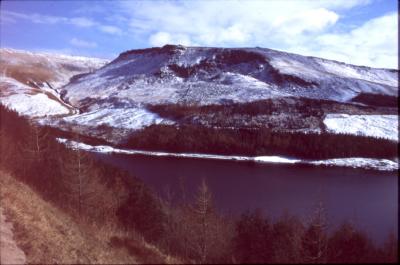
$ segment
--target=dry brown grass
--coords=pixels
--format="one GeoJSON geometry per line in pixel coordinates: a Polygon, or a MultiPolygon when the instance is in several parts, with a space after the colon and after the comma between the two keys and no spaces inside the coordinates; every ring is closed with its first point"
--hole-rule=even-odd
{"type": "Polygon", "coordinates": [[[8,76],[24,84],[26,84],[30,81],[41,83],[48,81],[53,81],[55,78],[55,73],[52,73],[51,70],[46,67],[39,65],[25,65],[22,64],[18,65],[5,65],[0,68],[0,72],[7,72],[7,76],[8,76]]]}
{"type": "Polygon", "coordinates": [[[140,240],[130,239],[128,243],[116,246],[112,242],[112,238],[123,238],[128,236],[116,228],[108,227],[96,227],[89,225],[79,224],[68,215],[50,203],[43,200],[38,194],[25,184],[6,173],[0,171],[0,191],[1,205],[8,219],[14,223],[16,241],[26,254],[28,263],[43,264],[57,263],[62,264],[80,263],[87,264],[91,263],[100,264],[121,264],[144,263],[177,263],[176,259],[166,256],[155,247],[140,240]]]}
{"type": "Polygon", "coordinates": [[[33,56],[29,54],[19,53],[14,53],[10,54],[0,49],[1,61],[0,72],[5,74],[10,77],[24,84],[28,82],[32,81],[40,83],[47,81],[54,81],[56,78],[56,69],[52,69],[52,65],[43,57],[39,56],[33,56]]]}

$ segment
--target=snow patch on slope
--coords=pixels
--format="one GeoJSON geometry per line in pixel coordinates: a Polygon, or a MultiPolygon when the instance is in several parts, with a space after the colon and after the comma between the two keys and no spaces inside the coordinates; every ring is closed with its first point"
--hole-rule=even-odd
{"type": "Polygon", "coordinates": [[[155,114],[148,111],[142,108],[131,108],[123,108],[117,109],[113,108],[109,109],[99,109],[92,111],[63,118],[64,121],[71,123],[75,123],[81,125],[105,125],[116,128],[133,129],[140,129],[151,124],[170,123],[164,119],[155,114]]]}
{"type": "Polygon", "coordinates": [[[303,62],[290,57],[290,55],[286,54],[278,56],[273,56],[270,62],[273,67],[279,70],[279,72],[286,74],[302,77],[319,79],[321,78],[321,74],[319,70],[312,67],[311,68],[309,62],[303,62]]]}
{"type": "Polygon", "coordinates": [[[49,99],[44,93],[40,93],[34,95],[20,94],[16,94],[6,97],[0,98],[0,102],[9,108],[14,110],[24,115],[27,115],[31,117],[38,117],[50,115],[59,115],[68,114],[69,110],[57,101],[49,99]]]}
{"type": "Polygon", "coordinates": [[[11,78],[0,76],[0,86],[1,90],[0,97],[0,102],[7,107],[16,111],[23,115],[26,115],[32,117],[38,117],[50,115],[61,115],[69,113],[69,109],[57,100],[51,99],[45,94],[39,91],[35,91],[31,88],[11,78]]]}
{"type": "Polygon", "coordinates": [[[329,73],[348,78],[352,78],[357,79],[364,80],[376,83],[379,83],[395,87],[398,81],[396,75],[384,69],[375,69],[364,67],[357,67],[357,68],[347,64],[330,61],[325,60],[321,59],[318,59],[319,64],[323,67],[323,69],[329,73]]]}
{"type": "Polygon", "coordinates": [[[70,78],[74,75],[92,71],[104,65],[108,61],[102,59],[44,53],[36,53],[5,48],[0,48],[0,102],[10,108],[15,110],[21,114],[33,117],[39,117],[55,115],[65,115],[75,112],[74,108],[61,100],[59,90],[64,85],[69,82],[70,78]]]}
{"type": "Polygon", "coordinates": [[[46,81],[51,84],[52,88],[57,90],[69,82],[70,78],[75,75],[80,73],[93,71],[105,65],[109,61],[104,59],[65,55],[49,53],[32,52],[5,48],[1,48],[0,51],[1,71],[1,75],[8,76],[13,75],[12,72],[19,68],[27,68],[20,72],[33,76],[32,77],[43,75],[46,77],[46,81]]]}
{"type": "Polygon", "coordinates": [[[329,132],[338,133],[355,134],[353,135],[369,136],[388,139],[394,141],[398,141],[398,115],[359,115],[337,114],[329,114],[325,116],[324,122],[329,132]]]}

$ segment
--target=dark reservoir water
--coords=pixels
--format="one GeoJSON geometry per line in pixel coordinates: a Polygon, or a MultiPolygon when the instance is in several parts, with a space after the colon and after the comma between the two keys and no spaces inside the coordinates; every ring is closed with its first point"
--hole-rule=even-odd
{"type": "Polygon", "coordinates": [[[316,205],[321,200],[325,205],[330,226],[333,228],[345,220],[351,221],[366,232],[374,239],[381,244],[391,230],[397,235],[398,223],[398,180],[396,172],[382,172],[348,168],[328,167],[316,167],[292,165],[266,164],[258,164],[251,162],[245,162],[178,158],[115,154],[111,155],[96,154],[97,157],[122,169],[128,170],[131,174],[140,178],[161,195],[165,195],[167,187],[171,190],[177,200],[182,199],[182,182],[184,183],[186,195],[188,199],[192,198],[204,177],[213,195],[215,205],[221,211],[238,215],[248,209],[261,208],[267,217],[276,218],[287,212],[298,216],[304,220],[308,220],[316,205]]]}

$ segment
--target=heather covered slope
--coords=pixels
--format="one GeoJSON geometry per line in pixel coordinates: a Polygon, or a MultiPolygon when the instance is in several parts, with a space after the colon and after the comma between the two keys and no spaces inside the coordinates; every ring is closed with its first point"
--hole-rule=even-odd
{"type": "Polygon", "coordinates": [[[25,254],[18,246],[15,242],[13,232],[13,224],[4,216],[2,208],[0,208],[0,254],[1,252],[0,259],[0,264],[25,264],[26,259],[25,254]]]}
{"type": "Polygon", "coordinates": [[[27,259],[27,263],[41,264],[60,263],[99,263],[103,264],[108,263],[136,263],[134,258],[124,251],[117,251],[110,248],[105,240],[106,234],[102,231],[96,231],[85,230],[76,223],[71,217],[67,215],[50,203],[42,199],[36,192],[26,185],[5,172],[0,172],[1,192],[2,207],[4,208],[6,213],[14,223],[16,240],[19,245],[25,252],[27,259]]]}
{"type": "Polygon", "coordinates": [[[25,252],[27,264],[125,264],[160,263],[177,262],[177,260],[166,256],[155,247],[142,240],[130,240],[130,248],[115,245],[114,240],[127,235],[114,227],[97,227],[79,223],[52,203],[43,199],[35,190],[4,171],[0,171],[0,192],[1,204],[7,217],[7,222],[13,222],[14,228],[14,238],[18,246],[25,252]]]}

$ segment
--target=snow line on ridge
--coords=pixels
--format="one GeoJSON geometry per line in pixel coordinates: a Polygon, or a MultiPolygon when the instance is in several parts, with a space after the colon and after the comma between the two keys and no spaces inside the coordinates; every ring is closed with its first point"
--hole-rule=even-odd
{"type": "Polygon", "coordinates": [[[339,166],[356,168],[373,169],[383,171],[391,171],[398,170],[398,163],[387,159],[376,159],[356,157],[328,159],[324,160],[306,160],[296,159],[278,156],[258,156],[254,157],[246,156],[217,155],[211,154],[183,153],[160,152],[156,151],[149,151],[115,148],[110,146],[102,145],[93,146],[91,145],[62,138],[56,138],[57,141],[66,145],[68,148],[79,149],[92,152],[105,153],[131,154],[152,156],[173,157],[195,158],[240,161],[251,161],[261,163],[302,164],[333,166],[339,166]]]}

